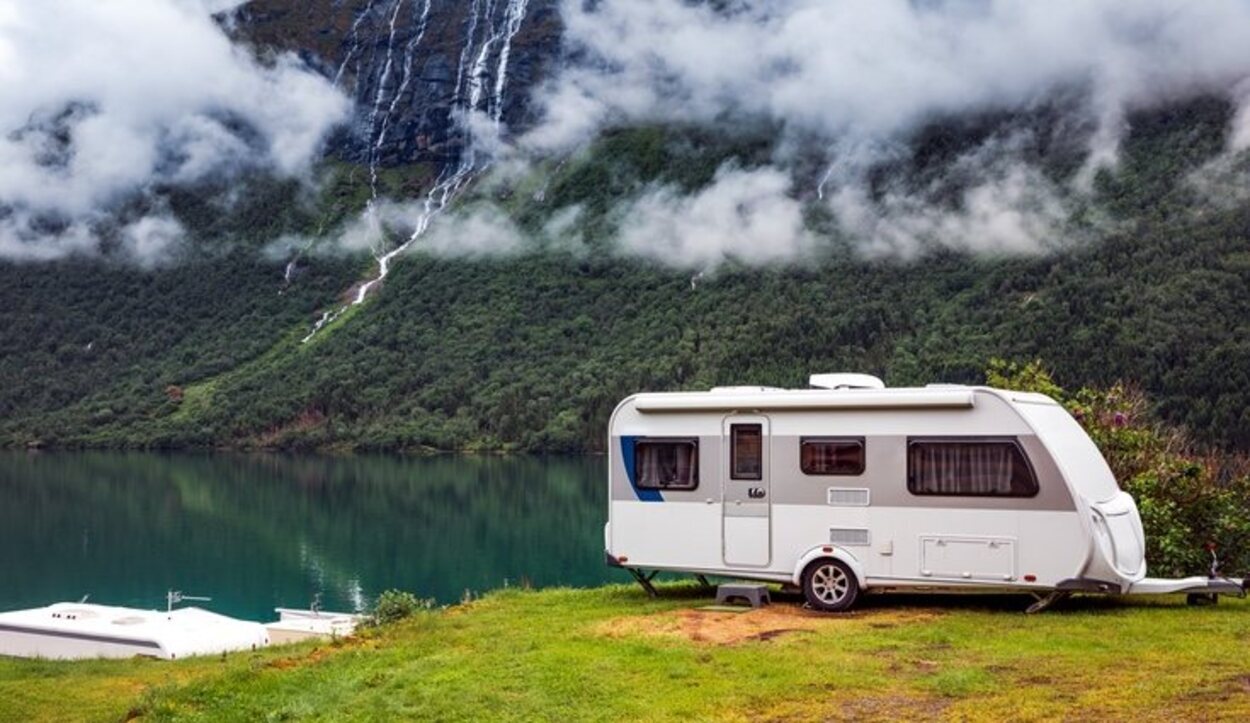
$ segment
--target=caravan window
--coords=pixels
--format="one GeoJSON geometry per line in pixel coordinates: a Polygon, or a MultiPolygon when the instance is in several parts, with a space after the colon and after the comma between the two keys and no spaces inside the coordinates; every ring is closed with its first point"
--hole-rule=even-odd
{"type": "Polygon", "coordinates": [[[853,476],[862,474],[865,469],[865,447],[864,438],[800,437],[800,466],[803,473],[809,475],[831,476],[836,475],[853,476]]]}
{"type": "Polygon", "coordinates": [[[925,495],[1014,497],[1032,497],[1038,493],[1038,483],[1034,472],[1017,441],[1012,438],[958,438],[926,439],[908,438],[907,474],[908,488],[912,494],[925,495]]]}
{"type": "Polygon", "coordinates": [[[692,490],[698,486],[698,439],[681,438],[679,439],[652,439],[638,440],[635,444],[636,486],[641,489],[661,489],[692,490]]]}
{"type": "Polygon", "coordinates": [[[763,449],[762,424],[732,424],[731,429],[731,478],[737,480],[761,480],[763,467],[763,449]]]}

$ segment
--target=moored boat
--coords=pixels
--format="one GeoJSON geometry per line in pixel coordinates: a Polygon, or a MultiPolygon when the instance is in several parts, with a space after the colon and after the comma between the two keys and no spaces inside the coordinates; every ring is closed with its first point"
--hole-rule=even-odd
{"type": "Polygon", "coordinates": [[[270,633],[259,623],[235,619],[195,607],[158,611],[83,603],[56,603],[48,606],[0,613],[0,656],[55,659],[122,658],[144,656],[171,660],[192,656],[255,649],[269,645],[270,633]]]}

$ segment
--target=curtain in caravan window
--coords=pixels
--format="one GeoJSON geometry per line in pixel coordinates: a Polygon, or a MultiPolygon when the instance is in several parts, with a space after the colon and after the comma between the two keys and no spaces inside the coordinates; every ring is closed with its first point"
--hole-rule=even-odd
{"type": "Polygon", "coordinates": [[[865,469],[865,453],[864,440],[860,438],[830,438],[800,437],[800,468],[803,473],[809,475],[861,475],[865,469]]]}
{"type": "Polygon", "coordinates": [[[1037,493],[1037,482],[1018,445],[1011,441],[933,441],[913,440],[909,443],[908,462],[908,487],[912,494],[982,496],[1031,496],[1037,493]]]}
{"type": "Polygon", "coordinates": [[[698,483],[697,466],[697,442],[693,440],[639,440],[635,446],[635,457],[637,480],[636,484],[639,488],[662,489],[694,489],[698,483]]]}

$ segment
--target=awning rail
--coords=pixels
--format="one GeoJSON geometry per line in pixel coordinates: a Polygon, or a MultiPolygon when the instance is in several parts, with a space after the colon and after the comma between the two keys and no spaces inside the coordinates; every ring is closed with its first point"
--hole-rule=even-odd
{"type": "Polygon", "coordinates": [[[729,393],[707,392],[644,394],[636,396],[634,404],[636,409],[643,413],[699,412],[749,410],[757,411],[886,410],[971,409],[974,405],[974,391],[966,389],[919,389],[915,390],[840,390],[836,391],[814,390],[741,392],[729,393]]]}

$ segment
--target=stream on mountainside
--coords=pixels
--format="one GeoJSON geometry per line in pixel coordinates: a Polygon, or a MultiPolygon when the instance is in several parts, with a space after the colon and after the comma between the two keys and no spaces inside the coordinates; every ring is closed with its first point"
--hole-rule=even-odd
{"type": "Polygon", "coordinates": [[[395,457],[63,452],[0,454],[0,611],[89,597],[92,603],[159,608],[168,589],[214,598],[201,606],[231,616],[270,620],[275,606],[306,608],[318,592],[325,610],[348,610],[366,605],[382,590],[396,587],[445,603],[457,603],[467,589],[478,593],[507,585],[586,586],[629,578],[603,564],[603,527],[606,517],[605,459],[484,456],[395,457]]]}

